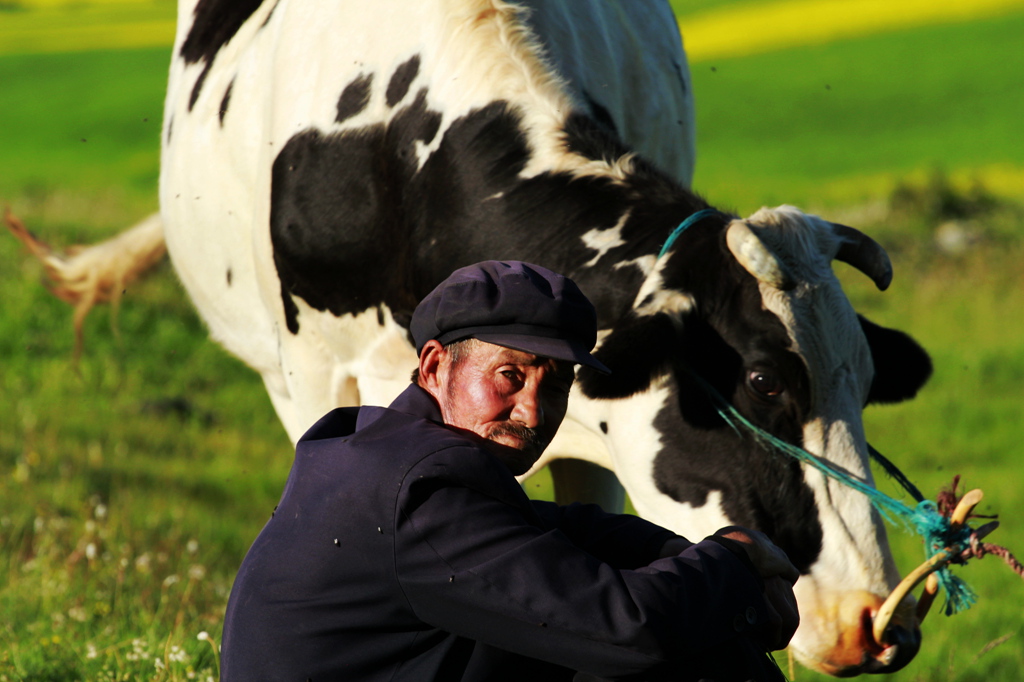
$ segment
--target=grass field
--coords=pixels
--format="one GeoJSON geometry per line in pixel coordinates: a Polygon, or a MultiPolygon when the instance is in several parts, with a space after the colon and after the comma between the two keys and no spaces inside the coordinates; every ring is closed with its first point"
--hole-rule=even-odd
{"type": "MultiPolygon", "coordinates": [[[[257,376],[210,342],[168,265],[127,291],[115,335],[104,312],[87,320],[87,352],[77,371],[71,362],[70,312],[40,287],[40,270],[11,238],[0,241],[0,680],[179,680],[217,677],[215,649],[228,590],[241,557],[276,503],[290,463],[291,450],[257,376]]],[[[857,273],[841,271],[856,308],[881,323],[909,331],[933,353],[936,377],[915,402],[866,412],[868,437],[927,492],[935,492],[956,473],[988,494],[983,509],[1005,512],[1004,525],[992,538],[1024,554],[1024,523],[1012,514],[1024,491],[1019,469],[1024,411],[1024,237],[1023,50],[1024,12],[891,29],[881,33],[745,56],[693,60],[699,126],[697,187],[714,202],[748,211],[763,204],[797,203],[849,221],[881,239],[893,256],[898,274],[890,292],[878,293],[857,273]],[[936,248],[937,235],[967,235],[968,248],[951,253],[936,248]]],[[[27,48],[0,56],[0,203],[9,204],[34,230],[61,245],[110,234],[156,208],[157,141],[168,58],[167,48],[57,52],[27,48]]],[[[1024,584],[992,558],[960,571],[980,595],[976,607],[954,618],[931,615],[919,659],[891,679],[903,681],[1019,680],[1024,666],[1024,584]]],[[[921,557],[915,538],[893,530],[898,560],[905,571],[921,557]]],[[[704,0],[676,5],[685,15],[763,4],[704,0]]],[[[108,2],[101,8],[113,22],[132,6],[108,2]]],[[[0,46],[10,26],[11,4],[0,10],[0,46]]],[[[796,680],[826,679],[797,668],[796,680]]],[[[168,13],[168,4],[154,3],[146,11],[168,13]]]]}
{"type": "Polygon", "coordinates": [[[692,67],[698,114],[698,166],[695,184],[710,196],[733,200],[743,210],[784,202],[825,205],[860,203],[889,193],[900,179],[939,167],[959,175],[962,182],[977,176],[992,188],[1019,197],[1024,196],[1024,129],[1019,112],[1024,111],[1024,53],[1019,36],[1024,35],[1023,13],[953,25],[928,26],[816,46],[800,47],[756,57],[699,62],[692,67]]]}

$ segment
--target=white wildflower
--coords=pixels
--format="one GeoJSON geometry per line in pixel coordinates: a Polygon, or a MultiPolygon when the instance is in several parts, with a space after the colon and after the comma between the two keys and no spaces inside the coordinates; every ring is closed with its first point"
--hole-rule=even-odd
{"type": "Polygon", "coordinates": [[[198,541],[194,539],[191,539],[187,542],[186,547],[188,553],[193,555],[198,552],[199,545],[198,541]]]}
{"type": "Polygon", "coordinates": [[[137,638],[132,640],[132,652],[126,654],[126,658],[133,661],[149,659],[150,654],[146,646],[146,643],[143,639],[137,638]]]}
{"type": "Polygon", "coordinates": [[[200,631],[202,632],[198,633],[197,638],[200,641],[208,641],[210,638],[209,634],[205,631],[200,631]]]}
{"type": "Polygon", "coordinates": [[[193,564],[188,570],[188,575],[191,580],[200,581],[204,578],[206,574],[206,570],[204,566],[197,564],[193,564]]]}
{"type": "Polygon", "coordinates": [[[85,552],[86,558],[90,561],[95,560],[97,555],[97,549],[94,543],[89,543],[86,545],[85,552]]]}

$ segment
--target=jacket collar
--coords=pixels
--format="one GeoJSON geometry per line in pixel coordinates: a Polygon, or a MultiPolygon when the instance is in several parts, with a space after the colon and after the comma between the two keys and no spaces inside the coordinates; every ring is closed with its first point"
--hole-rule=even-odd
{"type": "MultiPolygon", "coordinates": [[[[391,403],[388,409],[443,424],[443,419],[435,399],[426,391],[414,383],[413,383],[391,403]]],[[[380,416],[379,408],[375,409],[364,407],[360,409],[356,424],[356,430],[362,429],[380,416]]]]}

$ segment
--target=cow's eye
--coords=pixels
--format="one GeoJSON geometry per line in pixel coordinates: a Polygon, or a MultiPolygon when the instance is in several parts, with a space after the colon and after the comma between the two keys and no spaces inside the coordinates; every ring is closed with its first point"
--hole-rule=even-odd
{"type": "Polygon", "coordinates": [[[750,372],[748,376],[748,384],[756,393],[764,397],[773,398],[778,396],[783,393],[785,387],[779,376],[771,372],[761,371],[756,370],[750,372]]]}

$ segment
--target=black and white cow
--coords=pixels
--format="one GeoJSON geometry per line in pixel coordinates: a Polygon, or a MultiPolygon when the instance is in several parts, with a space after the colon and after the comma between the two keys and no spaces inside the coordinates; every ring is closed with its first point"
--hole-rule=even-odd
{"type": "Polygon", "coordinates": [[[861,411],[866,403],[912,397],[931,373],[927,355],[909,337],[857,318],[830,267],[837,256],[863,270],[883,289],[892,274],[884,250],[863,235],[785,206],[762,210],[745,220],[719,212],[696,221],[662,256],[658,253],[675,225],[708,205],[688,190],[693,164],[692,103],[688,69],[673,15],[663,1],[528,0],[522,7],[495,0],[334,0],[203,0],[181,3],[165,114],[160,192],[162,221],[138,232],[151,246],[165,239],[176,270],[215,338],[259,372],[292,439],[329,409],[344,404],[385,404],[405,386],[415,359],[405,326],[417,301],[454,268],[486,258],[534,261],[571,276],[597,305],[601,330],[598,357],[614,371],[608,378],[581,370],[565,423],[548,456],[584,459],[615,471],[641,515],[695,538],[732,522],[763,530],[785,549],[805,574],[796,586],[803,620],[792,646],[800,660],[817,669],[840,675],[897,670],[914,656],[920,635],[909,610],[881,643],[871,639],[871,617],[898,579],[882,523],[865,498],[736,434],[716,414],[698,375],[758,426],[871,481],[861,411]]]}

